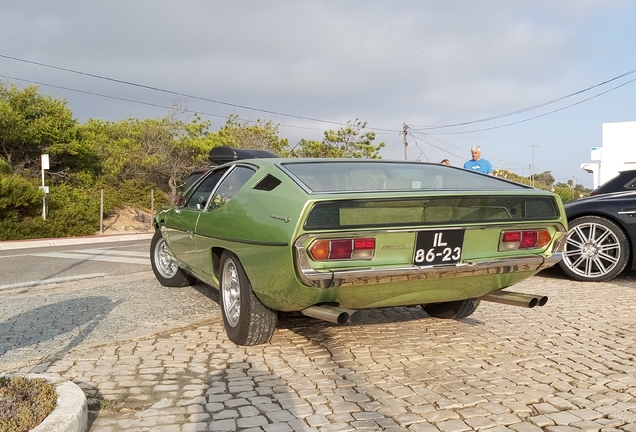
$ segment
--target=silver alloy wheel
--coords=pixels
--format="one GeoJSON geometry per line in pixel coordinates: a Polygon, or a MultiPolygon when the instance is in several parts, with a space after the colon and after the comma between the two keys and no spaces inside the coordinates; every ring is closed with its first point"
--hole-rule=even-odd
{"type": "Polygon", "coordinates": [[[603,225],[591,222],[593,223],[583,223],[572,228],[568,236],[563,253],[563,261],[568,268],[574,273],[587,278],[597,278],[605,275],[611,272],[619,263],[622,251],[622,246],[615,233],[603,225]]]}
{"type": "Polygon", "coordinates": [[[236,327],[239,321],[240,315],[240,284],[238,272],[235,264],[233,260],[230,258],[225,261],[222,274],[221,293],[224,313],[228,324],[232,327],[236,327]]]}
{"type": "Polygon", "coordinates": [[[172,258],[172,256],[166,244],[164,239],[159,239],[156,245],[154,252],[154,259],[157,270],[161,276],[167,279],[172,279],[176,275],[178,271],[178,267],[172,258]]]}

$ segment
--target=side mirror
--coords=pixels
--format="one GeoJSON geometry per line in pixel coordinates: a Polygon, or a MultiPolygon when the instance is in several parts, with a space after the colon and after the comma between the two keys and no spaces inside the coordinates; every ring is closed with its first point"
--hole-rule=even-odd
{"type": "Polygon", "coordinates": [[[183,207],[184,206],[186,202],[184,197],[181,195],[177,195],[174,200],[174,204],[179,207],[183,207]]]}

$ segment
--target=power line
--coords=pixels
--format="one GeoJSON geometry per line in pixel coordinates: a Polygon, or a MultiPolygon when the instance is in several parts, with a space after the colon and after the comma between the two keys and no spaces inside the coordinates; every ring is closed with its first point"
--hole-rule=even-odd
{"type": "Polygon", "coordinates": [[[465,149],[452,144],[442,140],[430,134],[423,132],[420,131],[416,129],[413,129],[413,131],[412,135],[413,135],[417,134],[422,136],[420,137],[425,137],[429,140],[432,140],[437,142],[438,144],[454,148],[463,152],[466,151],[465,149]]]}
{"type": "MultiPolygon", "coordinates": [[[[429,138],[426,134],[422,134],[425,135],[419,139],[423,141],[423,142],[431,146],[448,154],[459,158],[461,158],[464,156],[460,156],[446,149],[434,144],[427,139],[429,138]]],[[[411,134],[411,137],[415,140],[417,145],[417,137],[413,134],[411,134]]],[[[423,151],[418,144],[418,148],[423,152],[423,151]]]]}
{"type": "MultiPolygon", "coordinates": [[[[53,69],[94,78],[150,90],[207,102],[243,109],[275,115],[304,120],[316,122],[332,124],[340,126],[348,126],[347,123],[336,122],[308,117],[301,116],[263,109],[206,98],[151,86],[113,78],[52,65],[0,54],[0,58],[2,58],[53,69]]],[[[398,130],[368,127],[366,129],[390,132],[400,132],[398,130]]]]}
{"type": "MultiPolygon", "coordinates": [[[[50,87],[89,95],[127,102],[167,109],[174,109],[174,106],[170,106],[146,102],[97,93],[50,84],[4,75],[0,75],[0,77],[6,78],[12,80],[35,84],[42,86],[50,87]]],[[[206,116],[222,118],[227,118],[227,115],[221,115],[192,110],[185,108],[179,108],[180,111],[206,116]]],[[[276,126],[283,127],[321,131],[321,128],[315,128],[292,125],[279,124],[276,126]]],[[[257,123],[257,121],[242,118],[238,117],[238,120],[244,121],[250,123],[257,123]]]]}
{"type": "MultiPolygon", "coordinates": [[[[168,109],[173,109],[175,106],[170,106],[147,102],[125,98],[77,89],[30,80],[0,74],[1,77],[11,80],[24,82],[68,91],[76,92],[82,94],[127,102],[131,103],[168,109]]],[[[227,118],[228,116],[192,110],[185,108],[181,108],[180,111],[208,116],[222,118],[227,118]]],[[[310,130],[322,131],[325,129],[283,124],[278,124],[279,127],[283,127],[310,130]]],[[[251,123],[257,123],[257,121],[240,118],[237,119],[239,120],[251,123]]]]}
{"type": "Polygon", "coordinates": [[[472,133],[485,131],[497,129],[529,121],[549,115],[583,103],[596,98],[636,81],[636,78],[628,81],[603,92],[600,93],[564,107],[542,114],[525,119],[501,125],[486,128],[455,132],[436,132],[436,134],[447,135],[454,135],[472,133]]]}
{"type": "MultiPolygon", "coordinates": [[[[439,129],[451,127],[460,126],[477,123],[484,122],[507,117],[526,112],[540,108],[557,102],[583,93],[634,73],[636,73],[636,69],[635,69],[619,75],[615,77],[579,91],[542,103],[507,113],[476,120],[438,126],[433,126],[423,127],[414,130],[422,131],[427,130],[439,129]]],[[[632,82],[633,80],[628,82],[632,82]]]]}
{"type": "MultiPolygon", "coordinates": [[[[438,138],[430,134],[415,130],[414,129],[412,135],[415,139],[415,135],[419,135],[421,140],[426,143],[437,149],[442,151],[448,154],[462,159],[464,156],[454,153],[447,148],[450,147],[457,150],[462,152],[466,152],[467,150],[461,147],[459,147],[448,142],[438,138]],[[435,142],[437,144],[432,144],[435,142]]],[[[525,167],[528,164],[511,161],[507,161],[508,164],[517,165],[521,167],[525,167]]],[[[503,160],[492,157],[487,158],[490,160],[501,162],[503,160]]],[[[510,169],[508,171],[514,171],[516,170],[510,169]]]]}
{"type": "MultiPolygon", "coordinates": [[[[101,97],[116,100],[150,106],[170,109],[175,108],[164,105],[146,102],[98,93],[76,89],[30,80],[0,74],[0,77],[12,80],[35,84],[43,86],[65,90],[93,96],[101,97]]],[[[196,113],[208,116],[225,118],[228,116],[199,112],[196,113]]],[[[181,109],[181,111],[195,113],[195,111],[185,109],[181,109]]]]}
{"type": "Polygon", "coordinates": [[[411,135],[411,136],[413,139],[415,147],[419,150],[420,150],[420,154],[417,156],[415,160],[419,162],[421,155],[422,157],[423,155],[427,162],[430,162],[429,158],[426,155],[424,151],[419,145],[416,138],[415,137],[411,135]]]}

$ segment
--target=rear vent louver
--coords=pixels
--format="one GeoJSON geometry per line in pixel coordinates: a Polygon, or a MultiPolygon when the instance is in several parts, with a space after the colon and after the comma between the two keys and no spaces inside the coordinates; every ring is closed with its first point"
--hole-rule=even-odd
{"type": "Polygon", "coordinates": [[[266,191],[270,191],[274,189],[281,184],[282,181],[270,174],[268,174],[252,188],[254,189],[266,191]]]}

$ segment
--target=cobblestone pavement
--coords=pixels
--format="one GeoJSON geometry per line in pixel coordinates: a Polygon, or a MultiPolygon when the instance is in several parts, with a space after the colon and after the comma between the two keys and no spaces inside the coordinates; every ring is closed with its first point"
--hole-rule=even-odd
{"type": "Polygon", "coordinates": [[[631,275],[609,283],[581,284],[550,274],[536,276],[514,287],[514,291],[547,294],[551,300],[542,308],[528,309],[483,302],[474,315],[458,322],[431,318],[419,308],[394,308],[364,312],[360,325],[339,326],[300,316],[284,316],[270,344],[252,347],[237,347],[226,338],[217,308],[211,320],[184,328],[122,342],[73,351],[53,362],[45,372],[61,374],[81,386],[89,398],[91,413],[90,432],[149,431],[157,432],[222,431],[342,431],[361,430],[462,432],[475,430],[492,432],[575,431],[636,431],[636,278],[631,275]]]}
{"type": "Polygon", "coordinates": [[[33,372],[41,372],[51,361],[59,358],[74,348],[80,348],[148,336],[164,330],[182,327],[219,316],[219,307],[215,300],[216,290],[201,284],[191,287],[166,289],[157,283],[151,270],[130,274],[70,282],[54,285],[0,291],[0,372],[33,368],[33,372]]]}

